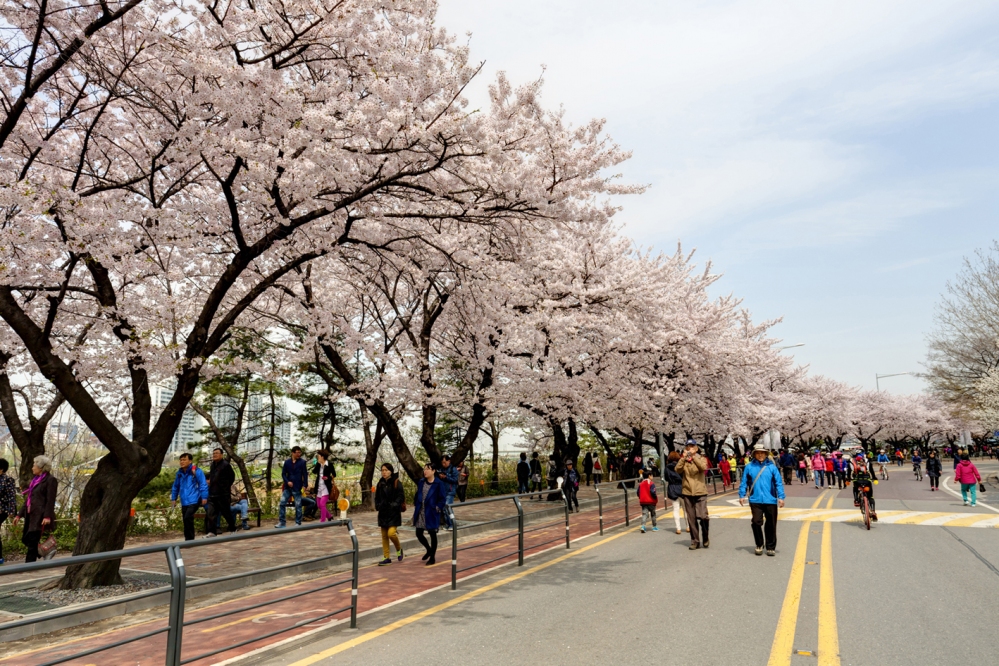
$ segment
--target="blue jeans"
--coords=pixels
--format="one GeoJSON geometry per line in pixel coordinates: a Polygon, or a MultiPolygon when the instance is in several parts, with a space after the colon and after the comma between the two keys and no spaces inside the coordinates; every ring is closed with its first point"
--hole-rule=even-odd
{"type": "MultiPolygon", "coordinates": [[[[447,527],[452,527],[449,513],[446,508],[442,508],[440,513],[441,517],[441,522],[447,527]]],[[[446,494],[446,505],[453,505],[456,493],[456,488],[452,490],[450,488],[446,494]]]]}
{"type": "Polygon", "coordinates": [[[518,481],[518,494],[525,494],[529,492],[528,485],[529,485],[527,481],[518,481]]]}
{"type": "Polygon", "coordinates": [[[823,485],[824,477],[824,470],[819,470],[815,469],[817,470],[813,470],[815,487],[818,488],[823,485]]]}
{"type": "Polygon", "coordinates": [[[279,526],[286,526],[286,511],[289,499],[294,496],[295,518],[296,525],[301,525],[303,516],[302,505],[302,493],[301,489],[292,489],[285,487],[282,494],[279,506],[279,526]]]}
{"type": "Polygon", "coordinates": [[[242,499],[237,504],[231,505],[230,509],[234,515],[238,511],[240,514],[242,521],[248,521],[248,500],[242,499]]]}

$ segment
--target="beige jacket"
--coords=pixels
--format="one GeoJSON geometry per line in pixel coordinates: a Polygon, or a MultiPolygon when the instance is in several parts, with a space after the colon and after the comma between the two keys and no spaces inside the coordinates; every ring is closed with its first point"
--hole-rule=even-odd
{"type": "Polygon", "coordinates": [[[708,467],[707,459],[699,454],[695,454],[689,464],[683,456],[676,464],[675,470],[682,478],[682,494],[689,496],[703,496],[707,495],[705,479],[705,472],[708,467]]]}

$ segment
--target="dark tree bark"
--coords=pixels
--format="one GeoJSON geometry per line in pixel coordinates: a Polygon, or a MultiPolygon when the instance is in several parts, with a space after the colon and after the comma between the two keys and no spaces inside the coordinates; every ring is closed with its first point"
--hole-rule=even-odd
{"type": "Polygon", "coordinates": [[[57,393],[52,399],[41,415],[35,415],[32,405],[26,396],[22,396],[24,400],[28,427],[26,429],[17,410],[14,390],[6,373],[6,365],[11,357],[0,351],[0,410],[20,455],[20,463],[18,471],[18,484],[21,489],[27,488],[32,478],[32,469],[34,458],[45,453],[45,433],[59,408],[65,401],[62,395],[57,393]]]}
{"type": "Polygon", "coordinates": [[[372,488],[377,458],[384,436],[384,431],[380,421],[376,420],[374,437],[371,433],[371,422],[370,413],[363,401],[359,400],[358,404],[361,412],[366,451],[360,479],[361,489],[361,503],[369,509],[374,510],[374,496],[372,488]]]}

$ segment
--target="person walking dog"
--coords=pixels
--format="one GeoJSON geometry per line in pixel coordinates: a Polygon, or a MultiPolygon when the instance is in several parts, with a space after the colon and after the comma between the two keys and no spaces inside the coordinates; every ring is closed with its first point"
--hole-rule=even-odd
{"type": "Polygon", "coordinates": [[[744,505],[748,494],[752,517],[751,524],[756,546],[755,554],[761,556],[765,547],[768,556],[775,556],[776,542],[777,511],[784,506],[785,492],[780,472],[775,464],[768,458],[765,445],[757,444],[753,451],[753,459],[746,468],[739,490],[740,505],[744,505]]]}

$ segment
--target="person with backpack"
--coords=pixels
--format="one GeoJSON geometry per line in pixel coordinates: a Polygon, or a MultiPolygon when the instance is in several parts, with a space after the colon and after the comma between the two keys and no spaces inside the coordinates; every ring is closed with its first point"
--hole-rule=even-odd
{"type": "Polygon", "coordinates": [[[518,482],[518,494],[524,494],[528,493],[530,475],[531,475],[530,465],[527,461],[527,456],[526,452],[522,452],[516,469],[518,482]]]}
{"type": "Polygon", "coordinates": [[[756,546],[755,555],[761,556],[765,547],[768,556],[774,556],[777,542],[777,509],[784,507],[785,493],[780,471],[767,454],[766,446],[757,443],[753,450],[753,459],[746,468],[739,490],[739,504],[744,505],[748,494],[752,517],[751,524],[756,546]]]}
{"type": "Polygon", "coordinates": [[[672,451],[667,458],[667,463],[664,470],[664,479],[667,485],[667,497],[672,503],[672,511],[675,527],[676,534],[682,534],[681,510],[682,479],[675,469],[676,465],[680,458],[679,452],[672,451]]]}
{"type": "Polygon", "coordinates": [[[642,511],[641,533],[646,533],[646,522],[651,514],[652,531],[659,531],[657,526],[656,511],[658,500],[656,485],[648,471],[642,470],[642,480],[637,489],[637,493],[642,511]]]}
{"type": "Polygon", "coordinates": [[[375,495],[375,507],[378,514],[377,522],[381,532],[383,555],[383,559],[378,566],[383,566],[392,564],[389,545],[390,541],[395,547],[398,561],[402,562],[404,555],[397,529],[402,523],[402,513],[405,509],[405,499],[403,487],[393,466],[389,463],[384,463],[381,467],[381,478],[376,486],[375,495]]]}
{"type": "Polygon", "coordinates": [[[184,539],[190,541],[195,538],[194,516],[199,508],[207,504],[209,495],[207,482],[203,472],[193,464],[193,458],[190,453],[184,452],[179,455],[179,468],[176,474],[171,490],[171,505],[175,508],[179,498],[181,505],[184,539]]]}
{"type": "Polygon", "coordinates": [[[599,455],[593,457],[593,471],[594,485],[599,486],[602,480],[603,470],[599,455]]]}

